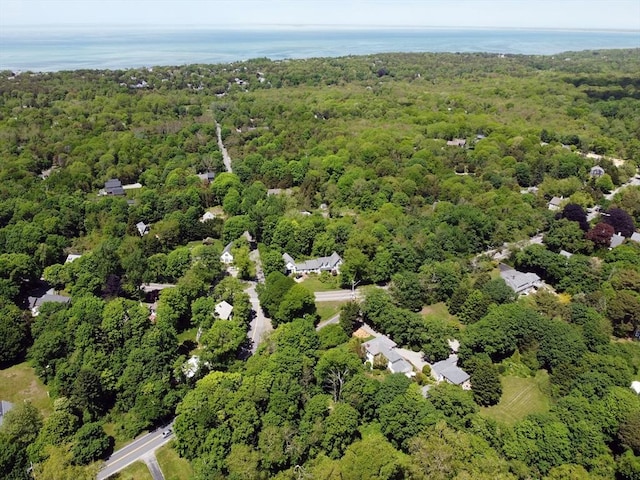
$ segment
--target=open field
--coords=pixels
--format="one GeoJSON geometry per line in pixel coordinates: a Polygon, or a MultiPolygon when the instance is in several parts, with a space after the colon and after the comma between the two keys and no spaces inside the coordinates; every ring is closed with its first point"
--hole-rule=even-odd
{"type": "Polygon", "coordinates": [[[114,476],[118,480],[154,480],[146,464],[141,461],[137,461],[124,469],[114,476]]]}
{"type": "Polygon", "coordinates": [[[508,424],[512,424],[532,413],[540,413],[548,411],[550,407],[550,401],[548,397],[544,392],[549,382],[548,374],[544,371],[539,371],[535,377],[522,378],[510,376],[502,377],[503,394],[499,403],[494,406],[481,408],[481,413],[486,416],[508,424]]]}
{"type": "Polygon", "coordinates": [[[16,404],[26,401],[30,401],[43,415],[47,416],[52,412],[53,402],[49,397],[46,387],[36,375],[32,367],[28,363],[24,362],[2,370],[0,370],[0,399],[16,404]]]}
{"type": "Polygon", "coordinates": [[[188,480],[193,477],[193,470],[190,463],[186,460],[179,457],[178,453],[172,448],[172,442],[156,450],[156,456],[162,470],[165,480],[188,480]]]}

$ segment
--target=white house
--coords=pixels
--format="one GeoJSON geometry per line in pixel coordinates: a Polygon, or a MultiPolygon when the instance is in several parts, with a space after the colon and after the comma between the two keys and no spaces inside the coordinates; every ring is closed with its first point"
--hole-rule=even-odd
{"type": "Polygon", "coordinates": [[[329,257],[320,257],[300,262],[296,262],[289,254],[285,253],[282,255],[287,271],[295,274],[299,273],[303,274],[308,273],[320,273],[324,271],[339,273],[339,269],[343,262],[342,258],[334,251],[329,257]]]}
{"type": "Polygon", "coordinates": [[[140,236],[143,236],[149,233],[150,227],[150,226],[141,221],[136,224],[136,227],[138,232],[140,236]]]}
{"type": "Polygon", "coordinates": [[[221,319],[225,320],[229,320],[232,314],[233,306],[225,301],[223,301],[215,305],[214,310],[216,316],[221,319]]]}
{"type": "Polygon", "coordinates": [[[216,218],[216,215],[211,212],[207,211],[202,216],[199,221],[202,223],[203,223],[207,221],[212,220],[216,218]]]}
{"type": "Polygon", "coordinates": [[[446,381],[449,383],[460,386],[467,391],[471,388],[470,375],[466,372],[458,367],[457,364],[458,358],[456,354],[451,354],[448,358],[436,363],[431,366],[431,374],[437,382],[446,381]]]}
{"type": "Polygon", "coordinates": [[[466,139],[456,138],[446,142],[447,146],[449,146],[464,147],[466,144],[466,139]]]}
{"type": "Polygon", "coordinates": [[[230,242],[224,249],[220,257],[220,261],[225,264],[232,264],[234,260],[234,258],[231,252],[231,248],[233,247],[233,242],[230,242]]]}
{"type": "Polygon", "coordinates": [[[78,254],[69,254],[66,259],[64,264],[73,262],[73,261],[82,257],[82,255],[78,254]]]}
{"type": "Polygon", "coordinates": [[[640,381],[633,381],[631,384],[630,388],[637,394],[640,394],[640,381]]]}
{"type": "Polygon", "coordinates": [[[628,238],[632,241],[640,243],[640,233],[636,232],[635,232],[628,238]]]}

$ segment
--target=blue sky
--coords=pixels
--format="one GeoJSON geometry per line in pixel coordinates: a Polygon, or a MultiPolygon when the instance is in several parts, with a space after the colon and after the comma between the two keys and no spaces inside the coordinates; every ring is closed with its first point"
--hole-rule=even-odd
{"type": "Polygon", "coordinates": [[[621,29],[640,30],[640,0],[356,0],[82,0],[0,0],[0,28],[15,26],[60,26],[123,25],[165,26],[195,25],[205,27],[277,25],[414,26],[460,27],[547,28],[621,29]]]}

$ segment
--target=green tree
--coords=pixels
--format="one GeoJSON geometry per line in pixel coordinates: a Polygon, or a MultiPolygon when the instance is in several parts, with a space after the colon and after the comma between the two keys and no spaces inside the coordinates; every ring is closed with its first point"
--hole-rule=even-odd
{"type": "Polygon", "coordinates": [[[472,290],[462,306],[458,314],[458,317],[462,323],[467,324],[474,323],[481,319],[488,311],[489,301],[487,297],[479,290],[472,290]]]}
{"type": "Polygon", "coordinates": [[[469,426],[472,416],[477,410],[477,406],[474,402],[471,392],[464,390],[457,386],[445,382],[441,382],[429,391],[429,399],[431,403],[436,409],[442,413],[448,424],[458,429],[463,429],[469,426]]]}
{"type": "Polygon", "coordinates": [[[352,406],[341,402],[336,404],[324,422],[324,435],[322,441],[322,447],[326,451],[328,456],[335,459],[342,457],[346,448],[358,437],[359,414],[352,406]]]}
{"type": "Polygon", "coordinates": [[[83,465],[90,463],[103,457],[109,450],[112,446],[112,439],[107,435],[102,427],[99,423],[86,423],[76,432],[73,438],[73,445],[72,450],[74,463],[83,465]]]}
{"type": "Polygon", "coordinates": [[[403,272],[393,275],[389,291],[394,301],[399,307],[408,309],[414,311],[418,311],[422,308],[423,302],[423,294],[420,283],[419,275],[412,272],[403,272]]]}
{"type": "Polygon", "coordinates": [[[346,334],[350,336],[354,332],[359,321],[360,313],[360,306],[357,302],[352,300],[340,306],[340,311],[339,324],[346,334]]]}
{"type": "Polygon", "coordinates": [[[338,402],[341,398],[343,389],[347,381],[362,370],[362,363],[359,357],[343,348],[334,348],[325,352],[320,358],[315,368],[315,374],[318,384],[323,385],[327,391],[332,393],[334,401],[338,402]]]}
{"type": "Polygon", "coordinates": [[[280,324],[285,322],[289,322],[295,318],[303,318],[307,316],[314,318],[316,315],[315,296],[307,288],[299,284],[295,284],[290,288],[282,298],[277,312],[273,318],[276,324],[280,324]]]}
{"type": "Polygon", "coordinates": [[[502,387],[498,370],[489,360],[478,362],[473,366],[473,370],[471,376],[471,382],[474,401],[479,405],[484,406],[494,405],[498,403],[502,394],[502,387]]]}
{"type": "Polygon", "coordinates": [[[30,339],[29,329],[27,324],[23,318],[19,309],[15,306],[9,303],[5,303],[0,299],[0,366],[7,366],[17,362],[23,358],[30,339]]]}

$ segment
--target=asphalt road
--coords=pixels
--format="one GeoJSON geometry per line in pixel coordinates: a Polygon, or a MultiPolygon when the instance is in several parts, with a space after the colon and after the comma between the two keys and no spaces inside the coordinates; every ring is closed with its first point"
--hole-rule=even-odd
{"type": "Polygon", "coordinates": [[[173,434],[163,438],[162,432],[168,428],[172,428],[170,425],[151,432],[135,440],[131,443],[117,451],[107,459],[103,468],[97,475],[97,480],[105,480],[110,476],[118,472],[138,460],[154,451],[167,443],[173,438],[173,434]]]}

